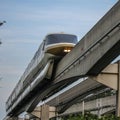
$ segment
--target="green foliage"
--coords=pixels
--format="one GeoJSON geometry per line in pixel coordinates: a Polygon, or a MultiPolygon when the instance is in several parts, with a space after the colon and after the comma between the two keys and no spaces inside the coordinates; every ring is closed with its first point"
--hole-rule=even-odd
{"type": "Polygon", "coordinates": [[[97,115],[93,115],[93,114],[88,113],[83,116],[84,115],[70,115],[66,117],[63,117],[62,120],[120,120],[120,117],[116,117],[115,115],[105,115],[100,118],[99,119],[97,115]]]}

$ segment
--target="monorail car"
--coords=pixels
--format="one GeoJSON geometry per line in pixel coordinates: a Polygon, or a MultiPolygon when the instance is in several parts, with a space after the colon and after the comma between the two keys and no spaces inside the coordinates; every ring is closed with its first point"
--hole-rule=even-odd
{"type": "Polygon", "coordinates": [[[77,37],[75,35],[65,34],[50,34],[48,35],[47,35],[41,44],[39,48],[35,54],[33,58],[26,69],[12,93],[9,97],[6,103],[6,110],[8,113],[9,114],[11,110],[12,109],[19,104],[24,97],[28,95],[28,93],[32,91],[36,86],[36,83],[41,82],[47,75],[49,67],[52,65],[51,62],[52,60],[56,58],[56,57],[61,58],[69,52],[70,52],[73,47],[74,47],[77,42],[77,37]]]}

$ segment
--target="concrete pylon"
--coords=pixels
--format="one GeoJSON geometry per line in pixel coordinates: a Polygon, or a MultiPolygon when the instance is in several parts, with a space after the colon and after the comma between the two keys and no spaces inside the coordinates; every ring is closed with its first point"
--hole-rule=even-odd
{"type": "Polygon", "coordinates": [[[116,90],[118,89],[118,84],[117,86],[118,80],[118,65],[116,62],[115,64],[111,64],[106,67],[101,73],[96,76],[90,76],[91,79],[96,81],[100,83],[113,89],[116,90]]]}
{"type": "Polygon", "coordinates": [[[42,120],[49,120],[51,118],[56,116],[56,108],[52,106],[46,105],[48,104],[43,104],[42,106],[38,106],[34,109],[35,110],[30,113],[30,114],[37,117],[38,118],[42,120]]]}
{"type": "Polygon", "coordinates": [[[49,120],[49,106],[45,104],[44,104],[41,109],[41,120],[49,120]]]}

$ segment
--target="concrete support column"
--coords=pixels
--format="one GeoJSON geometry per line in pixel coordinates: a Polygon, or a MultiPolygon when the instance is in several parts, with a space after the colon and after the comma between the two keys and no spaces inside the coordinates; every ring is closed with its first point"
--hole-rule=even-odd
{"type": "Polygon", "coordinates": [[[101,99],[97,99],[97,103],[98,113],[98,117],[101,118],[101,110],[102,104],[101,99]]]}
{"type": "Polygon", "coordinates": [[[55,107],[44,104],[45,105],[39,106],[38,106],[34,109],[35,110],[30,113],[30,114],[37,118],[38,118],[42,120],[49,120],[51,118],[55,117],[57,113],[56,112],[56,108],[55,107]]]}
{"type": "Polygon", "coordinates": [[[44,104],[41,109],[41,120],[49,120],[49,106],[45,104],[44,104]]]}
{"type": "Polygon", "coordinates": [[[83,99],[82,106],[82,114],[84,117],[84,113],[85,109],[84,111],[85,108],[85,104],[83,99]]]}
{"type": "Polygon", "coordinates": [[[116,98],[117,96],[116,101],[116,108],[117,106],[116,110],[117,108],[117,113],[116,113],[119,118],[120,116],[120,60],[118,63],[118,81],[117,88],[118,86],[117,93],[116,98]]]}

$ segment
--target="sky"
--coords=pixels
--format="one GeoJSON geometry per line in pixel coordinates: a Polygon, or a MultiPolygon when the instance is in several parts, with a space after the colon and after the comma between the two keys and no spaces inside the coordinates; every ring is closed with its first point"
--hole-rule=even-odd
{"type": "Polygon", "coordinates": [[[2,43],[0,46],[0,102],[0,119],[4,118],[6,113],[5,110],[5,103],[10,94],[22,75],[25,69],[37,50],[40,44],[46,35],[50,33],[59,33],[61,32],[78,35],[79,41],[100,19],[117,1],[118,0],[0,0],[0,22],[4,21],[5,19],[6,23],[2,26],[0,26],[0,41],[1,39],[2,43]]]}

